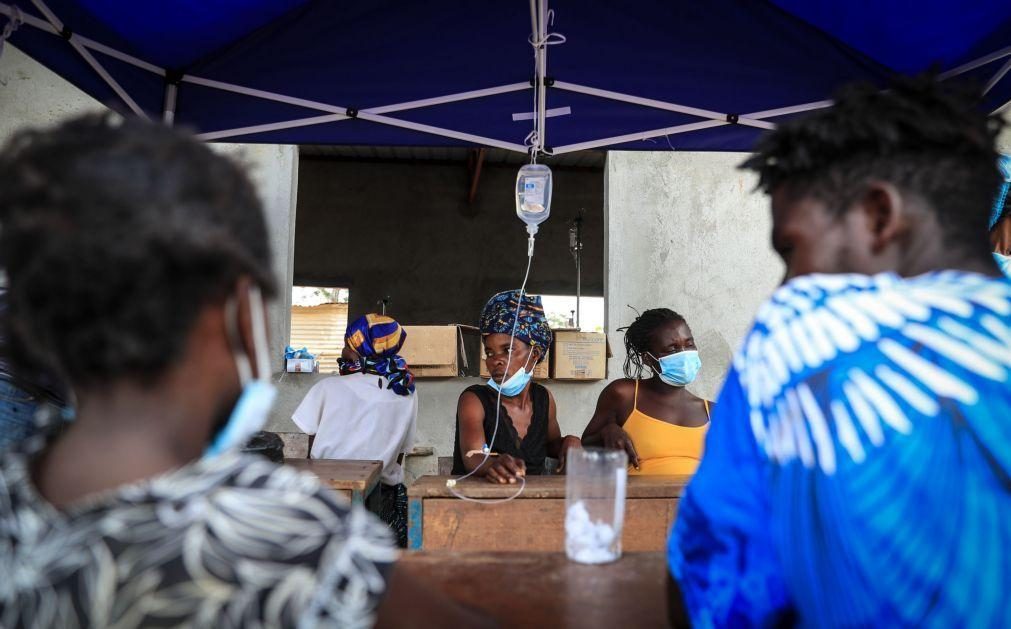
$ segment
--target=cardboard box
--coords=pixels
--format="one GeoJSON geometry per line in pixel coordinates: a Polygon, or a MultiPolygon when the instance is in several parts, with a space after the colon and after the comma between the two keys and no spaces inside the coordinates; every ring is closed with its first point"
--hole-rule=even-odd
{"type": "Polygon", "coordinates": [[[286,371],[290,373],[311,373],[316,370],[317,364],[315,359],[286,359],[286,371]]]}
{"type": "MultiPolygon", "coordinates": [[[[549,367],[550,361],[550,350],[547,357],[536,366],[533,372],[533,380],[547,380],[550,376],[550,371],[549,367]]],[[[490,378],[490,374],[487,368],[486,362],[484,359],[484,353],[482,347],[480,366],[480,377],[486,379],[490,378]]]]}
{"type": "Polygon", "coordinates": [[[552,354],[553,358],[551,373],[553,379],[564,380],[601,380],[606,378],[607,359],[609,355],[606,334],[597,332],[583,332],[568,330],[556,330],[554,334],[555,338],[552,354]]]}
{"type": "Polygon", "coordinates": [[[400,353],[407,362],[410,369],[417,378],[456,377],[476,377],[479,373],[482,360],[481,338],[478,328],[461,325],[443,325],[441,326],[403,326],[407,334],[407,339],[400,353]]]}

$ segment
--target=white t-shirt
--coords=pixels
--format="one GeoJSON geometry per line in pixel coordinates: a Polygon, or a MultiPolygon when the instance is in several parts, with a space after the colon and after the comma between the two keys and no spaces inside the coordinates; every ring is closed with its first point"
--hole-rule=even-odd
{"type": "Polygon", "coordinates": [[[296,425],[308,435],[315,435],[310,458],[319,459],[381,460],[385,463],[380,482],[390,486],[403,482],[403,469],[397,461],[399,455],[410,451],[414,445],[418,406],[416,393],[408,396],[399,395],[387,389],[387,379],[373,374],[358,373],[323,379],[312,387],[292,416],[296,425]]]}

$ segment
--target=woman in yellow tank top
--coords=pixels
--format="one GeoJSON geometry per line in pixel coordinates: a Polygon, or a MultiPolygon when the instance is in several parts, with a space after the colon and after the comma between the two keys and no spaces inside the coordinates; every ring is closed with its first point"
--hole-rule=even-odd
{"type": "Polygon", "coordinates": [[[689,392],[685,387],[693,382],[701,365],[691,331],[683,317],[670,309],[651,309],[642,313],[625,332],[626,353],[625,378],[611,383],[600,395],[595,413],[582,437],[583,445],[627,450],[631,474],[693,474],[702,458],[705,437],[709,425],[710,403],[689,392]],[[644,380],[643,375],[646,366],[652,371],[652,376],[644,380]]]}

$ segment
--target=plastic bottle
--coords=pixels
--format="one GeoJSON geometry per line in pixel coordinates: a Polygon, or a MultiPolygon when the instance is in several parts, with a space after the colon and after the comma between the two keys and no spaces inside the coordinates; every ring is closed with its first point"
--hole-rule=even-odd
{"type": "Polygon", "coordinates": [[[516,210],[518,217],[528,226],[528,232],[532,235],[537,232],[537,226],[549,218],[552,192],[552,174],[549,167],[539,164],[528,164],[521,167],[517,176],[516,191],[516,210]]]}

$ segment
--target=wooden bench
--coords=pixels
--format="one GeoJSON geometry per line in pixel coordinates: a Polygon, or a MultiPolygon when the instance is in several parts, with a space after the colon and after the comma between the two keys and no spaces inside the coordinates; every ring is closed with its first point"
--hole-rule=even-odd
{"type": "MultiPolygon", "coordinates": [[[[408,488],[409,504],[408,547],[413,550],[438,551],[516,551],[561,552],[564,548],[565,476],[534,476],[527,478],[526,488],[515,500],[497,504],[479,504],[458,499],[446,488],[446,476],[425,476],[408,488]]],[[[622,546],[626,552],[665,550],[668,535],[676,513],[677,503],[690,476],[629,476],[628,481],[622,546]]],[[[468,479],[456,484],[456,492],[471,498],[485,500],[501,500],[516,493],[518,485],[496,485],[481,479],[468,479]]]]}
{"type": "Polygon", "coordinates": [[[379,492],[377,487],[383,466],[383,461],[320,459],[285,459],[285,464],[315,474],[327,485],[337,493],[345,497],[353,504],[366,505],[372,512],[379,512],[379,492]]]}
{"type": "Polygon", "coordinates": [[[667,572],[664,553],[626,553],[616,562],[600,565],[583,565],[568,561],[563,553],[494,553],[417,552],[403,554],[397,568],[416,577],[428,586],[439,590],[457,602],[485,613],[498,621],[502,627],[563,629],[568,627],[584,629],[626,627],[641,629],[667,626],[667,572]]]}

